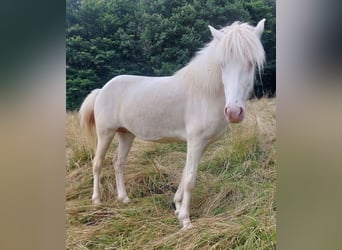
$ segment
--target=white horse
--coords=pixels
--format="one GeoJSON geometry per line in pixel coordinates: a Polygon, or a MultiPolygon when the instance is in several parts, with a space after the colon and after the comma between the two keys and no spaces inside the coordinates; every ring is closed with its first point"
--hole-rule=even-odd
{"type": "Polygon", "coordinates": [[[101,89],[94,90],[86,97],[79,111],[81,126],[93,134],[96,127],[97,141],[97,146],[93,164],[93,174],[94,180],[92,199],[94,204],[100,204],[99,177],[105,154],[116,133],[119,140],[116,159],[114,163],[118,200],[126,203],[131,201],[127,195],[124,180],[123,171],[124,163],[135,137],[142,140],[158,142],[187,141],[187,158],[180,183],[174,197],[174,201],[176,208],[175,212],[184,230],[192,227],[189,214],[191,193],[194,187],[199,161],[207,146],[219,138],[225,131],[229,123],[237,123],[242,121],[245,115],[245,103],[253,86],[255,68],[262,69],[265,59],[265,53],[259,37],[263,34],[265,18],[255,28],[246,23],[235,22],[231,25],[218,30],[209,26],[213,39],[192,59],[190,63],[171,76],[163,77],[153,77],[122,75],[113,78],[101,89]]]}

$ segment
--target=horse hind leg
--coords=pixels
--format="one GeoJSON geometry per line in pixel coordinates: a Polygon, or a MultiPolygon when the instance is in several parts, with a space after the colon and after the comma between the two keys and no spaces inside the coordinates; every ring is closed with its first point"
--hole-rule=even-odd
{"type": "Polygon", "coordinates": [[[126,203],[130,202],[130,200],[127,195],[124,179],[123,172],[124,164],[128,154],[130,150],[135,137],[132,133],[126,132],[118,132],[119,145],[117,151],[116,159],[113,162],[113,164],[115,172],[116,184],[117,188],[118,200],[123,202],[126,203]]]}
{"type": "Polygon", "coordinates": [[[100,192],[99,188],[100,182],[100,177],[101,169],[103,165],[103,161],[106,153],[111,142],[115,134],[115,131],[110,131],[106,130],[104,131],[99,131],[97,132],[98,140],[95,156],[93,162],[93,188],[92,201],[94,205],[96,205],[100,204],[100,192]]]}
{"type": "Polygon", "coordinates": [[[178,216],[181,205],[181,204],[183,197],[183,190],[184,192],[183,185],[183,176],[182,174],[182,178],[180,182],[176,192],[173,200],[175,208],[175,215],[178,216]]]}

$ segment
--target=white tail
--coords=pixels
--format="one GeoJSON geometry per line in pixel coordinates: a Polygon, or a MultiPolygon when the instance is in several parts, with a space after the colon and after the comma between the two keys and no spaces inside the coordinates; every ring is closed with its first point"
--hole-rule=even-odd
{"type": "Polygon", "coordinates": [[[96,123],[95,125],[94,108],[94,104],[97,96],[100,90],[101,89],[95,89],[86,97],[81,106],[79,112],[80,123],[81,129],[86,131],[86,134],[88,138],[92,143],[95,147],[95,129],[96,123]]]}

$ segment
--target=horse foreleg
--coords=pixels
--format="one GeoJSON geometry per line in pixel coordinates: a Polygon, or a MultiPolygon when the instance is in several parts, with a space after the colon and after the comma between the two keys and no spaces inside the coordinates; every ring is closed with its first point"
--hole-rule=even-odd
{"type": "Polygon", "coordinates": [[[98,132],[98,141],[95,156],[93,162],[93,189],[92,200],[93,204],[97,205],[100,204],[100,193],[99,189],[100,181],[100,175],[104,157],[109,146],[113,138],[115,133],[111,131],[100,131],[102,132],[98,132]]]}
{"type": "Polygon", "coordinates": [[[186,165],[184,170],[182,179],[181,183],[183,191],[183,195],[181,203],[178,214],[178,218],[180,222],[183,227],[182,230],[188,229],[192,227],[190,219],[190,206],[191,194],[196,182],[197,170],[199,161],[206,146],[203,142],[199,143],[189,143],[188,141],[187,154],[186,165]]]}
{"type": "Polygon", "coordinates": [[[126,203],[130,202],[130,199],[128,198],[125,186],[124,178],[123,173],[124,164],[131,147],[133,141],[135,137],[134,135],[128,132],[122,133],[123,132],[118,132],[119,142],[116,159],[113,164],[114,166],[116,181],[118,200],[123,202],[126,203]]]}

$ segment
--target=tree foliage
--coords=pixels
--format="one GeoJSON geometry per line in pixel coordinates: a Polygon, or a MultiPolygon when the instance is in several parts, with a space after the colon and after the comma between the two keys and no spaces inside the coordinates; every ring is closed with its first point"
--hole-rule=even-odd
{"type": "Polygon", "coordinates": [[[132,74],[157,76],[170,75],[183,66],[194,56],[195,52],[212,38],[206,25],[210,24],[218,28],[238,20],[250,23],[254,25],[263,18],[267,19],[265,30],[262,40],[267,56],[267,62],[262,79],[257,79],[255,91],[258,96],[264,93],[275,93],[275,0],[229,0],[193,0],[189,1],[181,0],[138,0],[134,1],[120,0],[66,0],[66,47],[67,83],[66,87],[67,109],[70,110],[78,108],[83,99],[92,89],[101,87],[109,80],[118,74],[132,74]]]}

